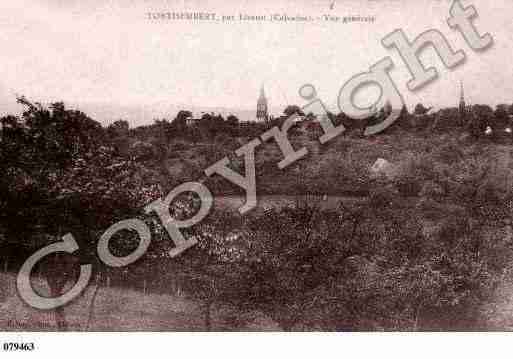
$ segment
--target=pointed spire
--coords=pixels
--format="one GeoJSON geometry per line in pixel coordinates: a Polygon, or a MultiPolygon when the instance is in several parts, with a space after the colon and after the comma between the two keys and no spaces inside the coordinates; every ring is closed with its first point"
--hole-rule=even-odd
{"type": "Polygon", "coordinates": [[[265,96],[264,84],[262,83],[260,91],[260,95],[257,102],[257,113],[256,118],[262,120],[267,121],[268,119],[268,105],[267,100],[265,96]]]}
{"type": "Polygon", "coordinates": [[[260,94],[260,98],[265,98],[265,95],[264,84],[261,85],[260,94]]]}
{"type": "Polygon", "coordinates": [[[460,96],[459,107],[460,121],[464,121],[468,111],[468,107],[467,107],[465,102],[464,93],[463,83],[460,79],[460,96]]]}

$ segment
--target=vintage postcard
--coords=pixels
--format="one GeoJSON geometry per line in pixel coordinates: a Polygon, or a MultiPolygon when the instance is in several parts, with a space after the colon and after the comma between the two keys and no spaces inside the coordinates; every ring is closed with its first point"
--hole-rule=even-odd
{"type": "MultiPolygon", "coordinates": [[[[513,77],[513,0],[487,0],[224,0],[19,0],[0,3],[0,332],[432,332],[509,331],[513,329],[513,77]]],[[[3,352],[38,351],[38,341],[1,341],[3,352]]]]}

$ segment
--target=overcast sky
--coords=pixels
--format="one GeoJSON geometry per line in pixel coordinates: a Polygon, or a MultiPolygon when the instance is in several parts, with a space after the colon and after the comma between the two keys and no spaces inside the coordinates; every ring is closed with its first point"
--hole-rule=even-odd
{"type": "MultiPolygon", "coordinates": [[[[60,100],[88,108],[87,104],[105,104],[110,116],[117,108],[135,106],[160,109],[169,106],[200,106],[254,109],[260,86],[263,82],[272,108],[281,108],[287,103],[303,104],[296,91],[305,83],[314,84],[324,102],[334,106],[340,88],[348,79],[386,56],[391,56],[396,66],[391,74],[410,107],[418,102],[438,107],[457,104],[460,79],[464,81],[467,99],[473,103],[513,103],[513,0],[463,1],[465,5],[473,4],[481,15],[474,23],[481,33],[489,32],[494,38],[495,45],[483,53],[475,53],[466,44],[461,35],[446,25],[450,0],[386,0],[336,1],[331,11],[330,0],[291,1],[285,0],[198,0],[194,1],[148,0],[4,0],[0,5],[0,113],[19,111],[15,103],[15,94],[22,94],[35,101],[47,102],[60,100]],[[467,55],[467,62],[448,72],[429,49],[422,57],[439,69],[439,79],[414,94],[405,88],[409,75],[397,52],[382,47],[380,39],[396,28],[402,28],[410,39],[431,28],[439,29],[448,38],[454,49],[463,49],[467,55]],[[147,11],[198,11],[237,15],[242,12],[251,15],[276,13],[299,14],[317,16],[321,14],[375,16],[376,22],[347,24],[322,22],[304,24],[243,22],[224,24],[219,22],[153,21],[147,18],[147,11]]],[[[99,120],[108,121],[99,113],[95,113],[99,120]]],[[[131,124],[136,125],[138,120],[132,117],[131,124]]]]}

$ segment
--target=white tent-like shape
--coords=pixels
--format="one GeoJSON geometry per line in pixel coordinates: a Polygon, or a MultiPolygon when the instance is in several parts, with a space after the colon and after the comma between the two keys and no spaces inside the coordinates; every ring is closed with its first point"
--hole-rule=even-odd
{"type": "Polygon", "coordinates": [[[375,176],[379,176],[384,175],[387,177],[391,178],[395,176],[396,169],[394,165],[385,159],[381,158],[378,158],[371,167],[370,170],[371,174],[375,176]]]}

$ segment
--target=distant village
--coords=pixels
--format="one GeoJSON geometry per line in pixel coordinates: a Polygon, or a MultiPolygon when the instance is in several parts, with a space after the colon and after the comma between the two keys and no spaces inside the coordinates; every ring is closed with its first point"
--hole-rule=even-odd
{"type": "MultiPolygon", "coordinates": [[[[499,104],[494,110],[490,105],[476,104],[472,105],[465,97],[464,84],[460,81],[460,92],[459,101],[455,101],[456,106],[444,108],[426,107],[420,103],[416,105],[410,114],[405,106],[402,110],[396,125],[404,128],[424,130],[440,131],[459,128],[467,131],[476,136],[510,136],[513,132],[513,104],[499,104]]],[[[254,120],[239,121],[233,114],[228,116],[237,121],[240,127],[249,127],[256,123],[271,125],[281,121],[291,115],[295,115],[295,121],[301,129],[315,128],[314,124],[319,121],[322,116],[328,116],[335,120],[338,118],[348,128],[361,128],[363,124],[359,121],[353,121],[343,114],[335,114],[328,112],[324,114],[316,113],[304,113],[298,105],[288,105],[283,114],[276,116],[270,114],[268,102],[263,85],[257,101],[254,120]]],[[[192,115],[186,119],[186,124],[190,129],[201,125],[202,121],[213,116],[221,116],[213,113],[204,113],[196,117],[192,115]]],[[[366,120],[367,124],[381,120],[383,113],[391,112],[392,108],[387,108],[388,104],[375,116],[366,120]]]]}

